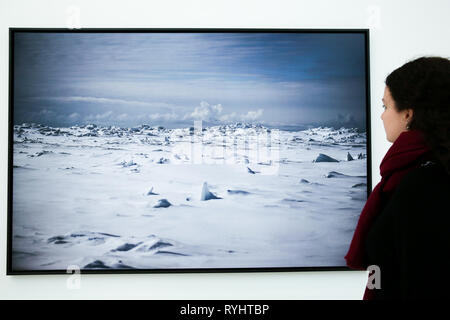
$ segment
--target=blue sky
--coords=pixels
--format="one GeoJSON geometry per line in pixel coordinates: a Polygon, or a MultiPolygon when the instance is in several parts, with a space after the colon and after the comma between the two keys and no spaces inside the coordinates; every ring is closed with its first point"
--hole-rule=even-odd
{"type": "Polygon", "coordinates": [[[172,127],[192,125],[194,119],[210,123],[251,122],[276,126],[287,125],[329,124],[365,128],[365,68],[364,35],[343,33],[108,33],[31,33],[21,32],[15,34],[14,50],[14,123],[37,122],[57,126],[91,123],[106,125],[135,126],[144,123],[172,127]]]}

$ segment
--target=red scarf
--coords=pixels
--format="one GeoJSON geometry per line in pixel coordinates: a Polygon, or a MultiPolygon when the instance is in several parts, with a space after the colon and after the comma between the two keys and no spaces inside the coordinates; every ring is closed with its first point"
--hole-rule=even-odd
{"type": "MultiPolygon", "coordinates": [[[[362,270],[366,270],[368,266],[366,259],[365,242],[368,233],[376,217],[383,209],[389,200],[403,176],[411,170],[418,167],[425,159],[431,159],[431,151],[426,145],[422,132],[418,130],[411,130],[402,132],[389,149],[382,161],[380,167],[381,180],[376,186],[370,194],[359,218],[348,253],[345,257],[348,266],[353,269],[362,270]]],[[[368,300],[373,298],[374,290],[368,290],[367,288],[363,299],[368,300]]]]}

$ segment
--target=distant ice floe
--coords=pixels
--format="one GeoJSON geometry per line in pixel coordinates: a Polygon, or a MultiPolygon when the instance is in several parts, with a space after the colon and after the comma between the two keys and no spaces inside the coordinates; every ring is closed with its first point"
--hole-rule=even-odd
{"type": "MultiPolygon", "coordinates": [[[[76,125],[71,127],[59,128],[33,123],[24,123],[19,125],[14,125],[14,133],[17,135],[26,135],[31,132],[35,131],[42,135],[47,136],[84,137],[105,137],[109,136],[118,137],[132,137],[136,135],[140,135],[148,139],[143,142],[156,145],[169,145],[175,142],[176,138],[193,136],[195,130],[191,127],[170,129],[159,126],[152,126],[145,124],[131,128],[111,126],[99,126],[95,124],[76,125]],[[152,137],[161,138],[163,139],[152,140],[152,137]]],[[[300,143],[308,142],[345,145],[350,146],[362,145],[366,143],[366,132],[360,132],[355,128],[345,128],[335,129],[331,127],[320,127],[294,132],[289,136],[287,141],[291,142],[300,143]]],[[[251,133],[262,133],[273,134],[273,130],[265,127],[260,124],[240,123],[212,126],[204,128],[196,134],[208,136],[224,136],[222,135],[241,137],[251,133]]]]}
{"type": "Polygon", "coordinates": [[[344,144],[352,146],[366,143],[366,136],[365,132],[359,132],[357,128],[343,128],[335,129],[332,127],[326,127],[321,126],[312,128],[302,131],[305,135],[305,140],[309,137],[314,136],[314,138],[308,138],[312,141],[321,142],[326,142],[330,144],[344,144]]]}

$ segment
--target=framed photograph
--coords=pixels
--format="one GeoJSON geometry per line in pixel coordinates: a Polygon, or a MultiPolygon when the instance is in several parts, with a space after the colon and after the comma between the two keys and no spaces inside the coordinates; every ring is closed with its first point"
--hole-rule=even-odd
{"type": "Polygon", "coordinates": [[[360,214],[371,190],[369,66],[369,31],[364,29],[57,29],[10,28],[9,99],[8,234],[7,274],[56,274],[78,269],[83,273],[295,271],[309,270],[348,270],[344,259],[360,214]]]}

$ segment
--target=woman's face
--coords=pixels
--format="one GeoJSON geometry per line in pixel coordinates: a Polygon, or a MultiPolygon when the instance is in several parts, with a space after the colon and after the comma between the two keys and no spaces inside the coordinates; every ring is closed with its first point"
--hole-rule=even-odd
{"type": "Polygon", "coordinates": [[[399,112],[396,108],[395,102],[392,97],[389,89],[386,85],[385,89],[383,99],[382,99],[385,109],[381,116],[386,133],[387,140],[393,143],[403,131],[407,131],[406,127],[412,118],[413,110],[409,109],[403,110],[399,112]]]}

